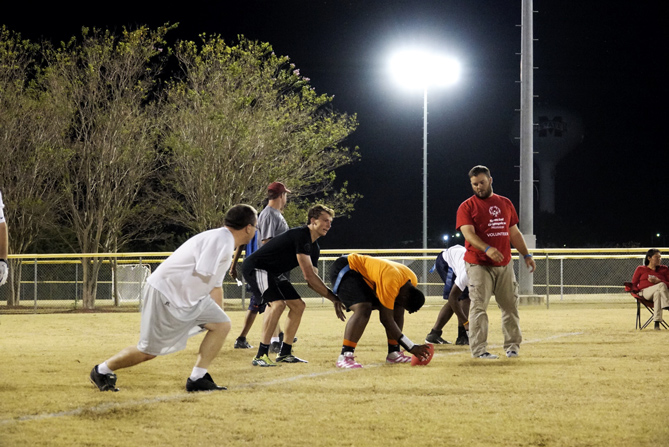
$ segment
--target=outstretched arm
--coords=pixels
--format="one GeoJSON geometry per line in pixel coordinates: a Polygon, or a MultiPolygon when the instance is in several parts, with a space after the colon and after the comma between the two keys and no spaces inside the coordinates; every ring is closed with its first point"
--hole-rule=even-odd
{"type": "Polygon", "coordinates": [[[421,345],[413,344],[407,337],[403,335],[400,328],[395,320],[395,310],[389,309],[382,305],[379,309],[380,316],[380,320],[386,330],[387,338],[397,340],[404,349],[409,352],[424,360],[429,356],[429,349],[427,345],[421,345]]]}
{"type": "Polygon", "coordinates": [[[460,305],[459,299],[462,294],[462,290],[458,286],[454,284],[449,294],[448,299],[448,303],[460,322],[459,323],[463,324],[467,322],[467,318],[460,305]]]}
{"type": "Polygon", "coordinates": [[[231,264],[229,273],[232,278],[238,281],[239,281],[237,270],[238,262],[243,248],[240,244],[240,246],[238,246],[235,253],[231,264]]]}
{"type": "Polygon", "coordinates": [[[5,221],[0,224],[0,259],[7,259],[8,255],[8,234],[7,225],[5,221]]]}
{"type": "Polygon", "coordinates": [[[530,272],[534,272],[536,266],[535,262],[533,258],[529,253],[524,238],[522,234],[516,225],[509,228],[509,235],[510,241],[513,246],[520,254],[523,258],[526,265],[530,272]]]}
{"type": "Polygon", "coordinates": [[[340,320],[345,321],[344,306],[334,292],[326,286],[318,275],[316,268],[311,264],[311,259],[308,255],[300,253],[296,255],[297,257],[300,268],[309,287],[322,296],[333,302],[337,316],[340,320]]]}
{"type": "Polygon", "coordinates": [[[7,259],[8,255],[8,235],[6,222],[2,222],[0,225],[0,285],[4,285],[7,280],[9,272],[9,268],[7,259]]]}

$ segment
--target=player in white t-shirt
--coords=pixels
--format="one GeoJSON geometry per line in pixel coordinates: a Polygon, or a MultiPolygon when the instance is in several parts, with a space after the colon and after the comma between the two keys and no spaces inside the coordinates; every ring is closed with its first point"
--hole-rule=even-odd
{"type": "Polygon", "coordinates": [[[431,331],[426,338],[426,342],[436,344],[448,344],[450,343],[441,337],[443,328],[454,314],[458,317],[458,336],[456,340],[456,345],[469,345],[467,332],[470,301],[468,287],[468,280],[464,258],[467,249],[460,245],[454,245],[438,255],[434,268],[440,276],[444,282],[443,299],[447,301],[443,306],[431,331]]]}
{"type": "Polygon", "coordinates": [[[226,214],[224,227],[203,232],[189,239],[161,264],[149,278],[144,290],[139,344],[124,349],[101,364],[94,366],[89,379],[102,391],[117,391],[115,370],[130,367],[162,355],[176,352],[185,348],[188,337],[206,329],[207,333],[201,343],[196,364],[186,384],[187,392],[227,389],[216,384],[206,370],[220,350],[231,327],[230,319],[222,308],[223,291],[222,287],[224,276],[228,272],[236,247],[248,243],[255,234],[257,222],[257,211],[249,205],[235,205],[226,214]]]}
{"type": "Polygon", "coordinates": [[[6,223],[4,215],[4,204],[2,198],[2,194],[0,191],[0,286],[6,283],[9,273],[9,269],[7,260],[8,254],[8,232],[6,223]]]}

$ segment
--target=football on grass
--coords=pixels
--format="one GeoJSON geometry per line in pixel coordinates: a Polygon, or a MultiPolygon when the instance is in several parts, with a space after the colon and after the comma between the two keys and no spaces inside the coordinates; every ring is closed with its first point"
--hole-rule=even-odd
{"type": "Polygon", "coordinates": [[[427,344],[427,345],[429,349],[429,353],[428,357],[424,360],[422,360],[416,356],[412,354],[411,364],[412,366],[421,365],[425,365],[429,364],[432,359],[434,355],[434,345],[432,344],[427,344]]]}

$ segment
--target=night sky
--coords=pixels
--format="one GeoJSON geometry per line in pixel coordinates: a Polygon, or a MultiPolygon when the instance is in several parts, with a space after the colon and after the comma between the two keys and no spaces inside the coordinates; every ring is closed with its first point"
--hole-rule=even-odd
{"type": "MultiPolygon", "coordinates": [[[[426,44],[458,59],[463,67],[460,81],[452,86],[428,91],[428,204],[430,247],[443,247],[442,234],[454,232],[456,207],[472,193],[466,172],[477,163],[491,168],[496,193],[509,197],[518,208],[519,147],[514,142],[514,118],[519,101],[521,1],[481,0],[398,1],[247,0],[242,2],[190,1],[173,8],[153,2],[114,2],[108,7],[51,4],[37,11],[28,1],[15,5],[13,15],[4,14],[0,22],[30,39],[62,40],[79,34],[82,26],[108,27],[120,31],[122,25],[180,23],[176,36],[194,41],[199,33],[220,34],[232,44],[238,35],[271,43],[278,54],[288,55],[319,93],[335,95],[334,107],[339,111],[358,114],[360,125],[347,144],[360,147],[362,161],[338,171],[339,180],[349,180],[349,190],[364,194],[351,218],[336,219],[329,235],[321,241],[322,248],[388,248],[421,246],[422,204],[423,91],[407,91],[393,83],[387,66],[392,49],[409,44],[426,44]]],[[[534,0],[534,19],[535,111],[564,111],[582,121],[583,135],[556,164],[554,216],[541,213],[537,194],[534,228],[538,246],[667,246],[669,227],[669,156],[665,129],[667,94],[667,2],[606,2],[599,0],[534,0]]],[[[541,174],[536,171],[537,188],[541,188],[541,174]]]]}

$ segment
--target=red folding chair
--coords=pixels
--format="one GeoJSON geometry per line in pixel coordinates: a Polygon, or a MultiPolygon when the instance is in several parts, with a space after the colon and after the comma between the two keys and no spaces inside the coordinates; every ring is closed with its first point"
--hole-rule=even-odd
{"type": "MultiPolygon", "coordinates": [[[[637,303],[636,325],[635,328],[642,330],[646,328],[650,324],[653,319],[654,315],[654,305],[653,301],[648,300],[644,298],[638,294],[639,291],[634,288],[631,282],[624,282],[625,291],[629,293],[636,299],[637,303]],[[650,316],[646,322],[642,326],[641,321],[641,304],[645,307],[650,314],[650,316]]],[[[663,320],[659,324],[666,329],[669,329],[669,325],[663,320]]]]}

